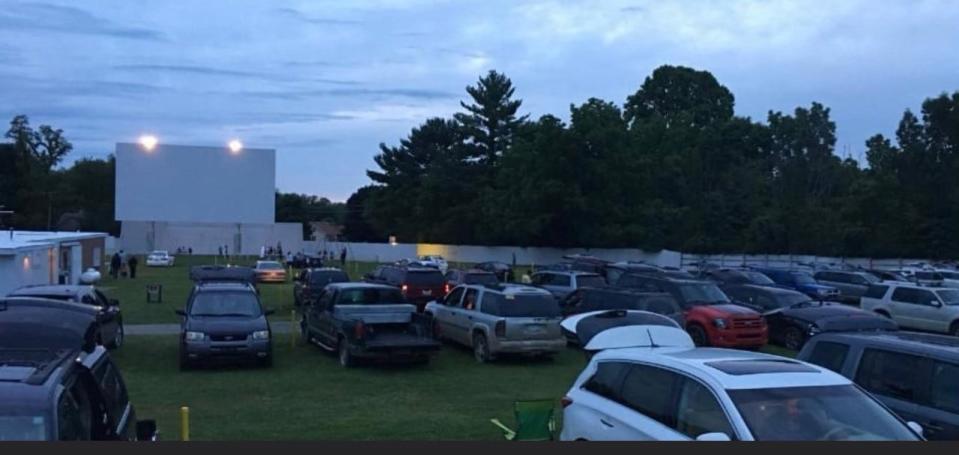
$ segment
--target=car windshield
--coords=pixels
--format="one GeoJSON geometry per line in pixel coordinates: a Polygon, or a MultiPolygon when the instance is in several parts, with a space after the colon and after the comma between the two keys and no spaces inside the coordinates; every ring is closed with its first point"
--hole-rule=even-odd
{"type": "Polygon", "coordinates": [[[200,292],[195,295],[192,304],[190,314],[193,316],[236,316],[257,317],[262,314],[259,302],[255,294],[251,292],[234,292],[214,291],[212,292],[200,292]]]}
{"type": "Polygon", "coordinates": [[[577,277],[577,283],[578,287],[602,287],[606,285],[605,280],[601,276],[587,275],[582,275],[577,277]]]}
{"type": "Polygon", "coordinates": [[[33,415],[0,415],[0,441],[36,441],[45,440],[47,431],[44,417],[33,415]]]}
{"type": "Polygon", "coordinates": [[[944,303],[946,305],[954,306],[955,305],[959,305],[959,289],[955,290],[944,290],[936,291],[936,293],[944,303]]]}
{"type": "Polygon", "coordinates": [[[466,284],[470,284],[493,285],[498,284],[498,280],[495,274],[491,273],[469,273],[465,275],[464,282],[466,284]]]}
{"type": "Polygon", "coordinates": [[[752,283],[762,285],[773,285],[776,283],[767,276],[758,272],[748,271],[746,272],[742,272],[748,279],[752,283]]]}
{"type": "Polygon", "coordinates": [[[793,278],[795,283],[802,285],[812,284],[816,284],[815,280],[811,274],[807,272],[790,272],[790,274],[793,278]]]}
{"type": "Polygon", "coordinates": [[[686,285],[680,285],[679,288],[684,300],[688,303],[713,304],[718,304],[729,303],[729,299],[717,286],[708,284],[688,284],[686,285]]]}
{"type": "Polygon", "coordinates": [[[417,272],[410,272],[406,274],[405,284],[416,286],[443,286],[445,279],[441,272],[437,271],[419,271],[417,272]]]}
{"type": "Polygon", "coordinates": [[[257,269],[272,270],[282,270],[283,266],[277,262],[261,262],[257,264],[257,269]]]}
{"type": "Polygon", "coordinates": [[[339,292],[336,303],[342,305],[370,305],[393,304],[402,304],[407,302],[399,290],[390,288],[356,288],[354,289],[344,289],[339,292]]]}
{"type": "Polygon", "coordinates": [[[511,294],[507,295],[492,293],[485,293],[482,302],[482,312],[502,317],[544,317],[551,318],[560,316],[560,305],[552,295],[521,295],[511,294]]]}
{"type": "Polygon", "coordinates": [[[848,440],[918,440],[917,436],[903,423],[864,392],[852,385],[795,387],[764,389],[730,390],[729,395],[756,440],[803,441],[848,440]]]}

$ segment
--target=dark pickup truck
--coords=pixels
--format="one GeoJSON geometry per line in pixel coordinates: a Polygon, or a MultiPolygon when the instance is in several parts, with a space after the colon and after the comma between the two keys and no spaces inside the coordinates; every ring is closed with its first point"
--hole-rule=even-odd
{"type": "Polygon", "coordinates": [[[388,361],[411,361],[419,363],[427,363],[433,353],[439,350],[440,344],[434,339],[432,317],[418,313],[415,305],[409,304],[397,287],[367,283],[331,283],[324,288],[318,298],[305,306],[300,323],[302,339],[314,343],[327,350],[337,352],[340,364],[344,367],[353,366],[357,359],[374,359],[388,361]]]}

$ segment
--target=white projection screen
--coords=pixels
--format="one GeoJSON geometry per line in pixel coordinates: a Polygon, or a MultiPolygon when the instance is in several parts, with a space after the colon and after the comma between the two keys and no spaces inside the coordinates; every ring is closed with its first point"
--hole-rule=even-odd
{"type": "Polygon", "coordinates": [[[158,144],[149,151],[139,144],[119,143],[116,147],[116,219],[120,221],[148,221],[224,223],[274,223],[275,149],[244,149],[234,154],[226,147],[201,147],[158,144]]]}

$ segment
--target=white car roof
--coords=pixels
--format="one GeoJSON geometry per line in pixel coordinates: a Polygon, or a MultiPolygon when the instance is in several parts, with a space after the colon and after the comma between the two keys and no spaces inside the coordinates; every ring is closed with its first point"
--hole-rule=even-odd
{"type": "Polygon", "coordinates": [[[843,376],[821,367],[796,360],[769,354],[731,349],[673,347],[611,349],[600,352],[593,357],[593,362],[615,360],[641,362],[682,371],[689,375],[716,383],[724,389],[752,389],[790,387],[848,385],[852,382],[843,376]]]}

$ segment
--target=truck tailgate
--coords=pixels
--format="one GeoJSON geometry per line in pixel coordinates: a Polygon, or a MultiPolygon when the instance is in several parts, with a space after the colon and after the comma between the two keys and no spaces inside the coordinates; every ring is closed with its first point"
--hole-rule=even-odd
{"type": "Polygon", "coordinates": [[[334,309],[333,318],[340,320],[361,320],[365,324],[401,324],[411,322],[412,316],[416,311],[416,306],[408,304],[378,304],[376,305],[337,305],[334,309]]]}
{"type": "Polygon", "coordinates": [[[439,349],[440,343],[432,338],[408,333],[398,332],[382,332],[377,334],[369,339],[365,340],[364,345],[366,349],[376,350],[380,349],[401,350],[405,349],[426,350],[439,349]]]}

